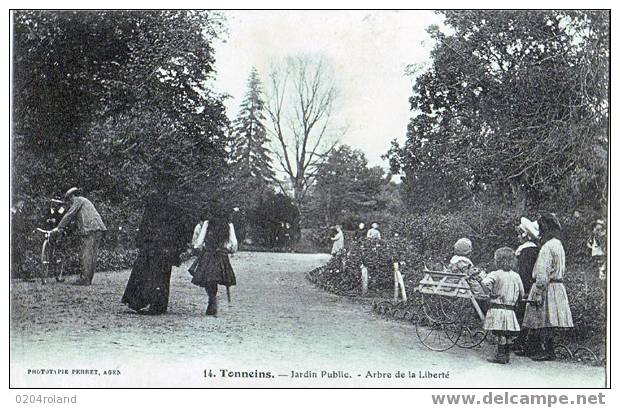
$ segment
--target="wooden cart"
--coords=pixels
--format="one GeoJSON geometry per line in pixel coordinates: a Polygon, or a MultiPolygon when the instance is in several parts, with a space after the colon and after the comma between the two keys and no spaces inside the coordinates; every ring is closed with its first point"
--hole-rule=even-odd
{"type": "Polygon", "coordinates": [[[466,275],[452,273],[448,271],[435,271],[425,270],[423,278],[415,289],[421,296],[421,302],[415,323],[417,336],[424,346],[435,351],[444,351],[456,346],[467,348],[472,348],[481,344],[486,337],[486,332],[482,329],[488,297],[482,290],[480,283],[470,278],[466,275]]]}

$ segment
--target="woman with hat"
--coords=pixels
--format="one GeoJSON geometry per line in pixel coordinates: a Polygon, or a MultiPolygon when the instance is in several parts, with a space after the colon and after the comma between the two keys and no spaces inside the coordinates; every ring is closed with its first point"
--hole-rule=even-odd
{"type": "Polygon", "coordinates": [[[523,322],[523,326],[538,332],[543,340],[542,351],[531,357],[536,361],[548,361],[555,360],[554,343],[554,331],[558,328],[573,328],[573,322],[567,294],[563,281],[565,270],[565,252],[561,239],[561,226],[555,214],[546,212],[541,215],[539,222],[540,232],[543,243],[533,269],[532,276],[535,282],[531,288],[523,322]]]}
{"type": "MultiPolygon", "coordinates": [[[[521,217],[518,229],[518,236],[520,244],[515,253],[517,261],[517,271],[520,276],[524,286],[525,293],[528,295],[534,282],[532,274],[539,252],[539,227],[537,221],[532,221],[525,217],[521,217]]],[[[535,333],[528,334],[528,330],[523,327],[514,343],[517,355],[532,355],[540,351],[535,348],[540,344],[539,340],[534,338],[535,333]]],[[[519,322],[522,325],[525,312],[525,302],[518,302],[516,309],[516,315],[519,322]]]]}

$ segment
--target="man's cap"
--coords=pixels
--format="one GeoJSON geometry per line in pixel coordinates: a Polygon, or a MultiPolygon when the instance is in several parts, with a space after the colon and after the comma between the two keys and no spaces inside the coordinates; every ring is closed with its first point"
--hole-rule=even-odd
{"type": "Polygon", "coordinates": [[[69,197],[71,195],[79,191],[79,188],[75,187],[72,187],[65,193],[64,197],[65,199],[69,197]]]}

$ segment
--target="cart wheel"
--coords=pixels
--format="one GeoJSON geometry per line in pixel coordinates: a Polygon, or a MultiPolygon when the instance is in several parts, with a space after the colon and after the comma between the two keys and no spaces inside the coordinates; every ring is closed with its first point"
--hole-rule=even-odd
{"type": "Polygon", "coordinates": [[[443,323],[446,319],[445,315],[442,313],[441,309],[440,300],[438,300],[439,296],[429,296],[421,295],[421,305],[417,314],[420,318],[425,317],[428,321],[432,321],[438,323],[443,323]]]}
{"type": "Polygon", "coordinates": [[[600,364],[600,360],[596,354],[590,349],[586,347],[579,347],[574,351],[573,356],[577,361],[584,362],[597,365],[600,364]]]}
{"type": "Polygon", "coordinates": [[[443,316],[444,322],[449,323],[458,323],[462,320],[463,313],[467,311],[469,307],[469,300],[464,298],[456,297],[451,297],[439,296],[439,310],[443,316]]]}
{"type": "Polygon", "coordinates": [[[416,322],[416,334],[421,343],[430,350],[437,351],[446,351],[453,347],[454,347],[460,336],[460,333],[456,325],[435,320],[429,318],[427,314],[423,313],[418,313],[419,318],[416,322]]]}
{"type": "Polygon", "coordinates": [[[480,328],[473,328],[465,326],[462,326],[460,333],[460,337],[456,340],[456,344],[458,347],[470,349],[479,346],[486,338],[488,332],[480,328]]]}

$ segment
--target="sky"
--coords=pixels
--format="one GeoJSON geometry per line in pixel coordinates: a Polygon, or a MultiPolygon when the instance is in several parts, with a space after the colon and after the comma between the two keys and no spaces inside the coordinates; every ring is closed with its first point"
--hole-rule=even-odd
{"type": "Polygon", "coordinates": [[[215,84],[215,90],[231,95],[226,104],[230,118],[235,118],[246,91],[247,79],[252,66],[256,67],[263,82],[266,83],[271,62],[288,55],[321,54],[331,63],[339,95],[337,115],[338,122],[346,124],[347,130],[340,142],[362,150],[372,166],[379,165],[387,169],[388,163],[380,158],[389,148],[392,139],[403,141],[411,114],[408,99],[411,95],[412,79],[404,74],[408,64],[428,65],[433,42],[425,30],[430,24],[441,24],[442,18],[431,11],[236,11],[225,13],[228,21],[227,41],[215,44],[217,74],[215,84]]]}

